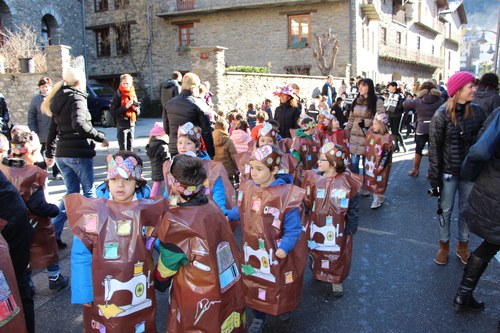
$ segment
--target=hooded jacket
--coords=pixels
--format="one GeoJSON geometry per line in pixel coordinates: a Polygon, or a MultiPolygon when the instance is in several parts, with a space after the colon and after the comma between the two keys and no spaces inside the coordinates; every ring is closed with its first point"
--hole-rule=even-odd
{"type": "Polygon", "coordinates": [[[281,104],[275,109],[274,118],[279,124],[279,132],[282,138],[291,138],[292,136],[290,132],[291,129],[295,129],[299,128],[298,122],[301,112],[300,107],[291,107],[290,102],[284,103],[286,104],[281,104]]]}
{"type": "Polygon", "coordinates": [[[163,109],[164,108],[167,102],[174,97],[178,96],[181,90],[181,88],[178,81],[173,79],[170,79],[165,81],[161,84],[160,91],[160,98],[163,109]]]}
{"type": "Polygon", "coordinates": [[[234,129],[231,135],[231,139],[233,142],[235,146],[238,153],[242,153],[248,151],[249,149],[248,144],[252,141],[252,137],[245,131],[238,129],[234,129]]]}
{"type": "Polygon", "coordinates": [[[169,158],[168,149],[168,144],[164,141],[160,139],[154,138],[150,143],[146,145],[146,153],[151,163],[152,181],[164,181],[162,169],[163,162],[169,158]]]}
{"type": "Polygon", "coordinates": [[[412,99],[408,99],[403,102],[404,110],[415,110],[417,117],[417,125],[416,134],[428,134],[431,120],[435,112],[445,101],[441,96],[441,92],[437,89],[431,89],[431,91],[424,89],[418,92],[416,98],[412,99]]]}
{"type": "Polygon", "coordinates": [[[227,132],[225,132],[219,129],[215,129],[213,133],[214,142],[215,148],[215,153],[214,160],[222,163],[227,171],[228,177],[232,177],[235,175],[236,163],[233,157],[234,154],[238,153],[234,143],[227,132]]]}
{"type": "Polygon", "coordinates": [[[46,158],[59,157],[90,158],[95,156],[95,145],[92,140],[101,142],[105,139],[105,135],[94,128],[91,122],[91,116],[87,107],[87,94],[69,86],[63,86],[53,97],[50,103],[50,109],[53,115],[47,138],[47,145],[45,154],[46,158]]]}
{"type": "Polygon", "coordinates": [[[498,107],[500,106],[500,96],[497,90],[491,89],[478,88],[474,96],[473,102],[479,105],[485,114],[488,115],[498,107]]]}

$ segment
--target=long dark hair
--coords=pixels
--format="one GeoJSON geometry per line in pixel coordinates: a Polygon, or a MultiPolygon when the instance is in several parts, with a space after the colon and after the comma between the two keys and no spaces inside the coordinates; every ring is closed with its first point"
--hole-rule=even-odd
{"type": "MultiPolygon", "coordinates": [[[[362,84],[368,86],[367,108],[369,112],[373,115],[376,115],[377,103],[378,98],[376,94],[374,84],[372,80],[368,78],[366,78],[359,81],[358,85],[362,84]]],[[[351,111],[353,110],[357,103],[358,98],[361,96],[359,92],[357,96],[354,100],[351,106],[351,111]]]]}

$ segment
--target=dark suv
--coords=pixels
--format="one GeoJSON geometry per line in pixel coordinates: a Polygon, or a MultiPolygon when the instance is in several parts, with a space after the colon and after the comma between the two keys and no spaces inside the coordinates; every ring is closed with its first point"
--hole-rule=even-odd
{"type": "Polygon", "coordinates": [[[104,127],[111,127],[115,126],[115,121],[113,117],[110,112],[110,107],[113,96],[115,92],[113,88],[107,85],[96,83],[88,83],[87,86],[88,100],[87,98],[88,108],[92,117],[92,122],[100,123],[104,127]]]}

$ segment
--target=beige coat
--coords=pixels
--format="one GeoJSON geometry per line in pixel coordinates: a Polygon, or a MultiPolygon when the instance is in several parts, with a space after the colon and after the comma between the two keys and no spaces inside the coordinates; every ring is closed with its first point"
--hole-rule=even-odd
{"type": "Polygon", "coordinates": [[[237,153],[234,143],[227,132],[224,132],[218,128],[213,131],[213,135],[215,150],[215,154],[213,159],[222,163],[227,172],[229,178],[235,175],[236,163],[233,157],[233,155],[237,153]]]}
{"type": "MultiPolygon", "coordinates": [[[[368,111],[367,107],[366,102],[363,98],[359,97],[355,106],[351,111],[348,122],[346,126],[346,129],[349,135],[349,150],[351,154],[360,155],[364,156],[365,152],[365,133],[360,127],[358,123],[363,119],[366,130],[371,127],[374,116],[368,111]]],[[[385,113],[384,105],[382,99],[377,99],[376,112],[378,113],[385,113]]]]}

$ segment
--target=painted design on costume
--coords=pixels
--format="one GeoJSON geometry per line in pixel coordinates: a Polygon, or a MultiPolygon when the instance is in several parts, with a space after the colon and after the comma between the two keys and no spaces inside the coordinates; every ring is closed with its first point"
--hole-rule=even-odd
{"type": "Polygon", "coordinates": [[[2,270],[0,270],[0,328],[6,324],[16,316],[20,312],[20,308],[17,304],[12,293],[4,275],[2,270]]]}
{"type": "Polygon", "coordinates": [[[240,279],[240,273],[233,256],[229,242],[221,242],[218,246],[216,251],[218,267],[219,277],[219,281],[222,293],[229,289],[234,283],[240,279]]]}
{"type": "Polygon", "coordinates": [[[243,312],[243,317],[239,312],[233,311],[224,321],[221,326],[221,333],[230,333],[236,328],[238,328],[244,325],[245,319],[245,315],[243,312]]]}
{"type": "Polygon", "coordinates": [[[383,151],[382,150],[382,146],[379,144],[377,144],[375,145],[376,149],[376,154],[379,156],[381,156],[383,151]]]}
{"type": "Polygon", "coordinates": [[[373,156],[372,156],[369,161],[368,160],[365,164],[366,175],[371,176],[369,177],[374,177],[374,173],[375,165],[373,156]]]}
{"type": "Polygon", "coordinates": [[[86,214],[84,216],[83,215],[85,231],[88,233],[97,233],[97,229],[98,221],[97,214],[86,214]]]}
{"type": "Polygon", "coordinates": [[[217,304],[222,302],[220,300],[216,301],[211,301],[206,298],[201,299],[203,300],[198,301],[196,308],[195,320],[194,325],[196,325],[201,318],[205,312],[209,310],[213,304],[217,304]]]}
{"type": "Polygon", "coordinates": [[[104,287],[104,298],[105,304],[98,304],[99,311],[99,315],[103,316],[107,319],[114,317],[123,317],[152,306],[152,300],[147,298],[147,289],[151,287],[153,283],[151,280],[150,271],[147,272],[147,277],[144,273],[144,262],[137,262],[134,267],[133,277],[129,280],[124,282],[114,279],[112,275],[107,275],[102,283],[104,287]],[[121,290],[130,292],[132,296],[131,304],[122,305],[118,305],[111,303],[114,293],[121,290]]]}
{"type": "Polygon", "coordinates": [[[245,242],[243,247],[244,255],[244,260],[245,264],[242,264],[242,270],[246,275],[250,275],[272,282],[276,282],[276,278],[271,272],[271,265],[279,265],[277,260],[272,261],[273,255],[273,249],[266,250],[265,244],[263,239],[259,238],[258,242],[259,248],[255,250],[251,247],[245,242]],[[254,256],[260,263],[260,267],[254,267],[249,264],[249,259],[254,256]]]}
{"type": "Polygon", "coordinates": [[[272,226],[276,228],[277,229],[281,229],[281,225],[282,221],[279,219],[280,213],[280,212],[277,207],[266,206],[263,211],[264,214],[269,214],[273,216],[273,221],[272,226]]]}
{"type": "Polygon", "coordinates": [[[333,220],[332,216],[327,216],[325,224],[323,227],[319,227],[313,222],[311,223],[310,232],[310,239],[308,242],[308,247],[312,250],[327,252],[340,252],[340,247],[336,243],[336,237],[343,237],[342,233],[339,233],[339,225],[335,226],[333,224],[333,220]],[[316,233],[320,233],[324,238],[324,243],[318,243],[313,240],[316,233]]]}

